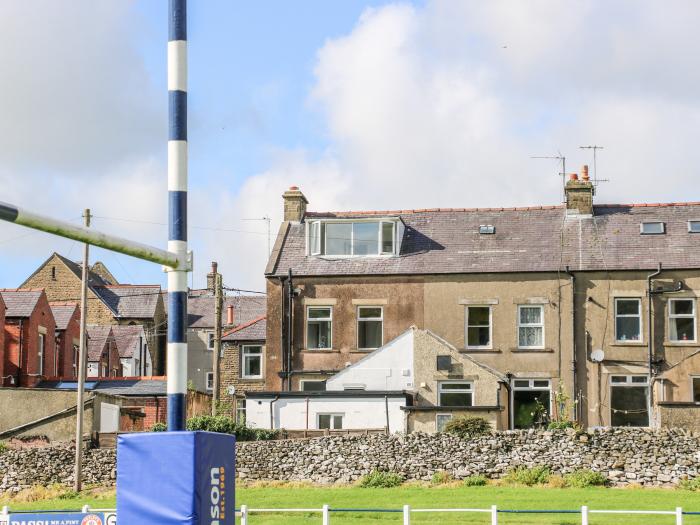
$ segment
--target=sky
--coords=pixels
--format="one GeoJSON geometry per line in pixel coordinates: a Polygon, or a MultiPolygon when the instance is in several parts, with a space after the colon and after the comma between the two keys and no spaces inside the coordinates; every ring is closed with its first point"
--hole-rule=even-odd
{"type": "MultiPolygon", "coordinates": [[[[295,2],[273,1],[189,0],[189,239],[195,262],[190,285],[203,288],[210,262],[217,260],[226,286],[263,291],[268,241],[266,216],[271,219],[272,243],[282,218],[282,194],[290,185],[300,186],[314,210],[516,206],[559,204],[562,199],[561,166],[557,160],[531,157],[565,155],[567,173],[592,163],[592,152],[579,146],[600,145],[597,156],[597,203],[695,201],[700,150],[695,143],[700,122],[700,33],[695,30],[700,4],[691,0],[578,0],[428,0],[417,2],[299,0],[295,2]]],[[[94,228],[164,248],[167,238],[167,181],[166,0],[29,0],[0,3],[0,200],[80,225],[83,208],[91,208],[94,228]]],[[[81,244],[5,223],[0,224],[0,287],[18,287],[54,250],[77,261],[82,255],[81,244]]],[[[122,283],[166,283],[160,266],[95,248],[90,259],[103,261],[122,283]]]]}

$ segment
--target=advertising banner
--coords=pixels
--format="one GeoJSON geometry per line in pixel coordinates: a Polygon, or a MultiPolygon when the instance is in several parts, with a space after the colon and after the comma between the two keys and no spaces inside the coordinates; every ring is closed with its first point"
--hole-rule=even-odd
{"type": "Polygon", "coordinates": [[[117,525],[116,513],[105,513],[99,512],[97,513],[15,513],[8,516],[0,515],[0,525],[117,525]]]}

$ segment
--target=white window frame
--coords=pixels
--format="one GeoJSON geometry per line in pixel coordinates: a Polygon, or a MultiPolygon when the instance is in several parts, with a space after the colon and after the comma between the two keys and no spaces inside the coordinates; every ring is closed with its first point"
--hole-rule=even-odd
{"type": "Polygon", "coordinates": [[[73,377],[77,377],[78,362],[79,346],[74,344],[72,346],[72,363],[73,377]]]}
{"type": "Polygon", "coordinates": [[[210,331],[206,332],[206,343],[207,349],[208,351],[212,351],[214,350],[215,338],[215,333],[210,331]]]}
{"type": "Polygon", "coordinates": [[[689,376],[690,380],[690,401],[695,403],[699,403],[694,400],[694,381],[696,380],[700,381],[700,375],[694,374],[696,375],[691,375],[689,376]]]}
{"type": "Polygon", "coordinates": [[[305,349],[310,350],[332,350],[333,346],[333,305],[307,305],[305,313],[306,314],[305,331],[304,335],[305,337],[305,349]],[[313,321],[326,321],[330,322],[329,337],[328,345],[325,347],[320,347],[310,348],[308,344],[308,333],[309,323],[311,319],[308,312],[312,309],[327,309],[331,312],[328,318],[314,318],[313,321]]]}
{"type": "Polygon", "coordinates": [[[692,228],[693,223],[698,224],[696,225],[700,226],[700,219],[692,219],[688,221],[687,225],[688,229],[688,233],[700,233],[700,229],[694,230],[692,228]]]}
{"type": "Polygon", "coordinates": [[[643,309],[642,300],[638,297],[616,297],[614,300],[614,323],[615,339],[616,343],[620,343],[624,344],[631,343],[644,343],[643,309]],[[639,317],[639,339],[634,340],[630,339],[620,340],[617,331],[617,322],[618,316],[628,318],[639,317]],[[621,301],[637,301],[639,308],[637,315],[629,314],[618,314],[618,302],[621,301]]]}
{"type": "Polygon", "coordinates": [[[316,413],[316,428],[319,430],[325,430],[320,427],[320,416],[330,416],[331,418],[330,424],[331,426],[330,430],[343,430],[344,415],[345,417],[345,413],[331,412],[316,413]],[[335,419],[336,417],[340,417],[341,424],[340,429],[336,429],[334,425],[335,419]]]}
{"type": "Polygon", "coordinates": [[[493,310],[492,305],[484,304],[471,304],[469,305],[465,305],[465,346],[467,349],[488,350],[493,349],[493,310]],[[469,345],[469,327],[480,327],[477,325],[469,325],[469,308],[488,308],[489,312],[489,345],[469,345]]]}
{"type": "Polygon", "coordinates": [[[697,342],[697,330],[696,307],[696,302],[695,298],[669,298],[668,305],[668,340],[677,343],[693,343],[697,342]],[[693,332],[694,338],[691,340],[675,339],[671,339],[671,322],[676,319],[693,319],[693,332]],[[692,314],[672,314],[672,309],[671,304],[680,301],[690,301],[692,305],[692,314]]]}
{"type": "Polygon", "coordinates": [[[356,338],[358,350],[376,350],[384,345],[384,318],[383,314],[384,310],[383,306],[377,305],[363,305],[356,308],[356,338]],[[359,332],[360,322],[375,322],[380,320],[381,324],[381,340],[379,346],[375,347],[359,347],[360,339],[359,332]],[[379,308],[381,312],[381,316],[379,318],[375,317],[369,318],[360,318],[360,311],[364,308],[379,308]]]}
{"type": "MultiPolygon", "coordinates": [[[[553,413],[554,396],[552,392],[552,382],[550,378],[533,378],[513,377],[511,380],[511,385],[509,398],[510,402],[510,406],[514,408],[515,396],[515,391],[549,391],[549,405],[547,408],[549,416],[553,413]],[[545,381],[549,384],[546,386],[535,386],[535,381],[545,381]],[[522,381],[526,381],[528,382],[527,386],[516,386],[516,382],[520,382],[522,381]]],[[[510,427],[514,429],[515,412],[514,414],[514,409],[510,411],[510,427]]]]}
{"type": "Polygon", "coordinates": [[[332,258],[373,257],[391,257],[397,255],[398,251],[398,220],[385,218],[368,218],[366,219],[338,220],[316,220],[307,222],[307,228],[306,232],[307,242],[307,254],[315,256],[322,256],[332,258]],[[378,231],[378,242],[376,254],[354,254],[354,225],[361,223],[377,223],[378,231]],[[350,240],[351,253],[346,255],[340,254],[327,254],[328,241],[327,236],[327,230],[324,226],[330,224],[351,224],[350,240]],[[383,225],[388,223],[392,225],[392,251],[383,251],[383,225]],[[313,228],[318,228],[318,234],[316,246],[312,246],[312,240],[314,239],[313,228]]]}
{"type": "MultiPolygon", "coordinates": [[[[307,383],[326,383],[326,380],[325,380],[304,379],[303,379],[299,381],[299,391],[305,391],[303,386],[307,383]]],[[[324,387],[323,391],[327,390],[324,387]]],[[[315,391],[319,391],[321,390],[317,390],[315,391]]]]}
{"type": "Polygon", "coordinates": [[[38,332],[38,364],[39,362],[38,371],[38,375],[43,375],[44,371],[44,365],[46,337],[45,333],[38,332]]]}
{"type": "Polygon", "coordinates": [[[440,430],[440,419],[442,418],[446,418],[445,425],[454,418],[453,414],[449,413],[436,413],[435,420],[436,428],[436,432],[444,432],[444,425],[442,430],[441,428],[440,430]]]}
{"type": "Polygon", "coordinates": [[[206,391],[211,392],[213,391],[214,376],[214,372],[213,371],[211,372],[206,372],[205,377],[205,387],[206,391]]]}
{"type": "Polygon", "coordinates": [[[517,349],[545,349],[545,312],[544,305],[540,304],[520,304],[517,309],[517,349]],[[542,345],[525,346],[521,344],[520,335],[520,327],[540,327],[542,331],[542,345]],[[540,323],[521,323],[521,310],[524,308],[539,308],[541,313],[541,319],[540,323]]]}
{"type": "Polygon", "coordinates": [[[246,399],[240,399],[240,398],[236,400],[235,421],[240,424],[245,424],[246,416],[246,399]]]}
{"type": "Polygon", "coordinates": [[[640,223],[640,235],[662,235],[666,233],[666,226],[665,222],[661,221],[644,221],[640,223]],[[644,226],[648,224],[661,224],[662,231],[658,232],[644,232],[644,226]]]}
{"type": "Polygon", "coordinates": [[[474,382],[465,380],[453,380],[449,381],[439,381],[437,391],[437,406],[457,406],[455,405],[442,405],[441,395],[444,393],[466,393],[471,394],[471,404],[463,406],[466,408],[474,406],[475,398],[474,382]],[[445,391],[442,387],[447,384],[464,384],[469,385],[468,388],[458,389],[449,389],[445,391]]]}
{"type": "Polygon", "coordinates": [[[263,345],[258,344],[256,345],[241,345],[241,379],[262,379],[264,373],[263,366],[264,361],[263,356],[264,352],[263,349],[263,345]],[[253,357],[258,357],[260,360],[260,374],[256,375],[248,375],[245,373],[246,367],[246,358],[251,358],[253,357]],[[250,353],[250,349],[255,348],[261,351],[258,353],[250,353]]]}

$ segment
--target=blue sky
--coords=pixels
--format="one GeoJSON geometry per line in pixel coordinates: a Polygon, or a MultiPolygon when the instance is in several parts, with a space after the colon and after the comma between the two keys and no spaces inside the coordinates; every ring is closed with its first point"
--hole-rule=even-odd
{"type": "MultiPolygon", "coordinates": [[[[273,237],[282,215],[281,193],[291,185],[300,185],[314,209],[390,209],[558,204],[562,199],[558,164],[531,156],[565,154],[569,173],[592,159],[579,145],[604,145],[598,157],[599,176],[611,180],[598,187],[597,203],[700,200],[695,190],[700,153],[695,140],[700,122],[700,37],[693,23],[700,17],[700,4],[691,0],[636,0],[568,2],[557,0],[427,0],[417,3],[303,0],[298,2],[189,0],[190,239],[195,258],[192,286],[203,287],[209,262],[218,260],[227,285],[261,290],[268,247],[264,215],[272,218],[273,237]]],[[[29,0],[0,3],[0,199],[77,223],[83,208],[92,208],[95,228],[164,247],[166,239],[166,0],[29,0]]],[[[53,250],[78,260],[80,244],[0,223],[0,287],[17,287],[53,250]]],[[[166,283],[160,267],[96,249],[92,260],[102,259],[122,282],[166,283]]]]}

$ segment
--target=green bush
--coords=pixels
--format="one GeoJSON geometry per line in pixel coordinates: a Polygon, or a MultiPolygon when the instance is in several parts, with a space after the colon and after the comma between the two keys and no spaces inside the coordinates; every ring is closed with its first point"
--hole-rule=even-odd
{"type": "Polygon", "coordinates": [[[550,475],[550,471],[548,467],[540,466],[529,468],[522,466],[520,466],[510,470],[503,480],[507,483],[530,486],[547,483],[550,475]]]}
{"type": "Polygon", "coordinates": [[[487,484],[487,478],[482,475],[471,475],[463,479],[463,484],[470,487],[473,486],[483,486],[487,484]]]}
{"type": "Polygon", "coordinates": [[[6,442],[0,441],[0,454],[8,450],[8,446],[6,442]]]}
{"type": "Polygon", "coordinates": [[[449,472],[445,471],[437,471],[432,475],[431,482],[434,485],[439,485],[448,483],[454,480],[453,476],[449,472]]]}
{"type": "Polygon", "coordinates": [[[457,417],[450,420],[445,427],[445,432],[453,434],[461,438],[470,438],[485,435],[491,433],[492,427],[485,419],[477,417],[457,417]]]}
{"type": "Polygon", "coordinates": [[[697,478],[681,480],[679,487],[685,490],[696,491],[700,491],[700,477],[695,477],[697,478]]]}
{"type": "Polygon", "coordinates": [[[569,428],[575,428],[574,422],[567,420],[552,420],[548,425],[548,430],[561,430],[569,428]]]}
{"type": "Polygon", "coordinates": [[[389,488],[401,485],[403,481],[403,477],[397,473],[374,470],[369,474],[364,476],[360,479],[359,486],[365,488],[389,488]]]}
{"type": "MultiPolygon", "coordinates": [[[[235,435],[238,441],[246,441],[269,440],[276,439],[280,432],[276,430],[258,429],[254,429],[238,423],[232,418],[228,416],[216,416],[204,415],[191,418],[187,420],[186,425],[187,430],[192,431],[205,431],[222,433],[235,435]]],[[[167,426],[163,423],[156,423],[151,429],[152,432],[162,432],[167,431],[167,426]]]]}
{"type": "Polygon", "coordinates": [[[567,487],[583,488],[593,486],[602,486],[606,484],[606,478],[602,473],[593,471],[589,469],[580,469],[564,476],[567,487]]]}

